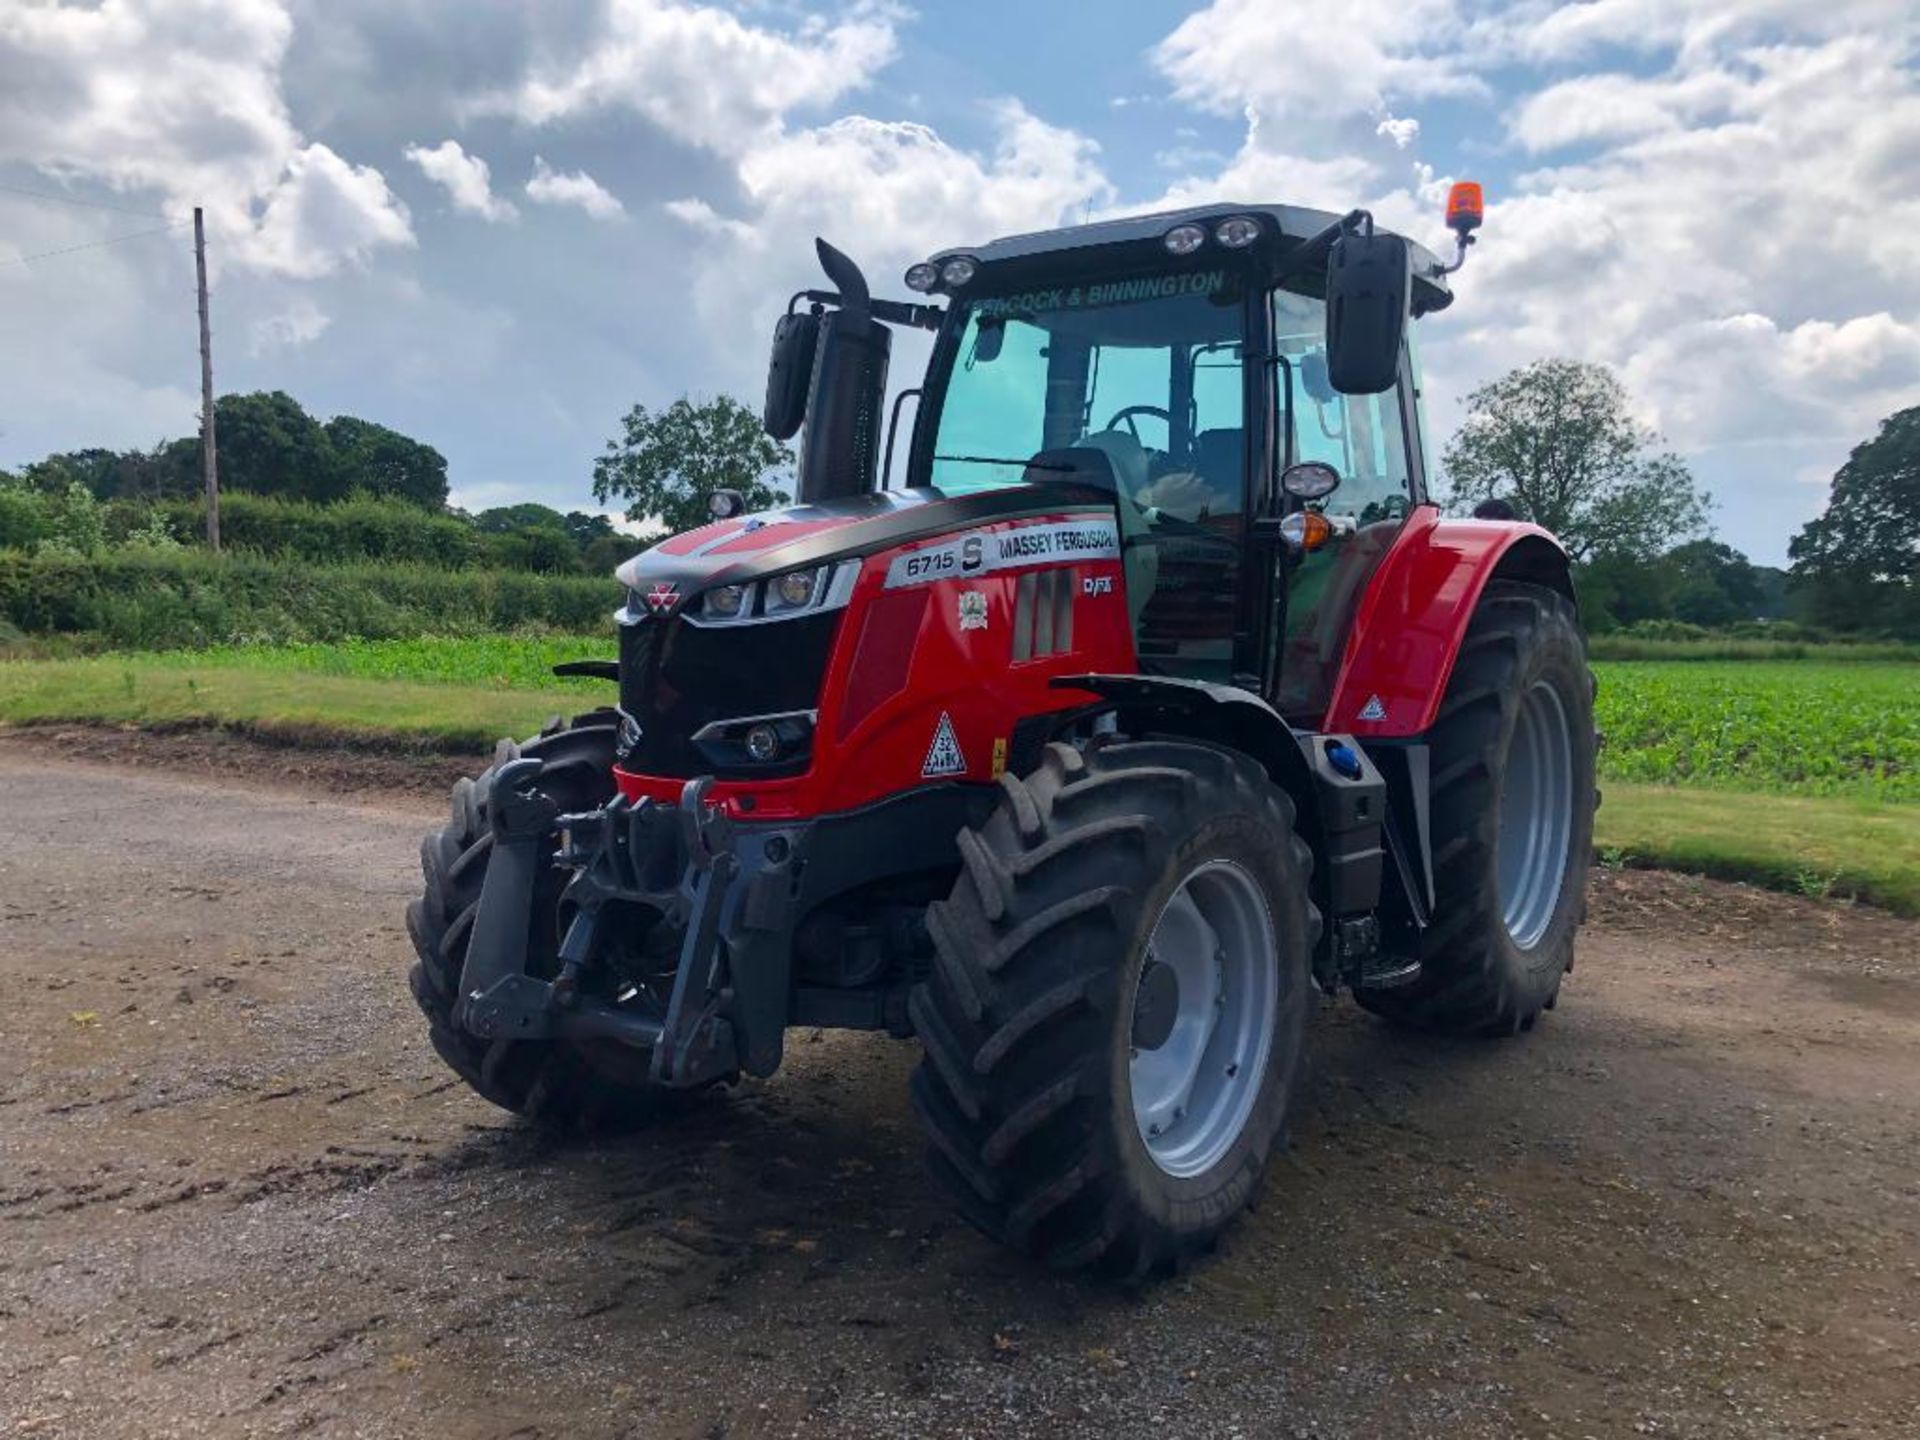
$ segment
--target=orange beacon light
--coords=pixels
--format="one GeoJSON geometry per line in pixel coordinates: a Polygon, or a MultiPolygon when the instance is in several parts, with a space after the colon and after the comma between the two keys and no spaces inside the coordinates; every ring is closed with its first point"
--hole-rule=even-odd
{"type": "Polygon", "coordinates": [[[1482,186],[1478,182],[1460,181],[1451,185],[1446,204],[1446,224],[1462,236],[1481,226],[1484,216],[1484,203],[1482,186]]]}

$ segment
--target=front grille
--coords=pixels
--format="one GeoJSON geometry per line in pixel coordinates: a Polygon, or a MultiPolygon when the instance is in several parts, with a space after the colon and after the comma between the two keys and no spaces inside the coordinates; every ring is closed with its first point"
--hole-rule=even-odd
{"type": "Polygon", "coordinates": [[[767,772],[718,770],[691,742],[692,735],[713,721],[816,709],[823,676],[842,610],[769,623],[697,626],[678,617],[664,620],[649,618],[621,626],[620,677],[621,708],[639,725],[639,738],[619,759],[623,769],[643,774],[686,779],[705,773],[748,775],[767,772]]]}

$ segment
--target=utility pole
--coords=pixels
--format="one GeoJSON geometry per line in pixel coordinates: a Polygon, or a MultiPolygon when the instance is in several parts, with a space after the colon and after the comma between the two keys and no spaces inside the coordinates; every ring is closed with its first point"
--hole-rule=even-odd
{"type": "Polygon", "coordinates": [[[206,527],[209,548],[217,552],[220,548],[219,503],[206,258],[203,210],[196,206],[193,212],[201,370],[202,414],[201,430],[204,480],[207,512],[206,527]]]}

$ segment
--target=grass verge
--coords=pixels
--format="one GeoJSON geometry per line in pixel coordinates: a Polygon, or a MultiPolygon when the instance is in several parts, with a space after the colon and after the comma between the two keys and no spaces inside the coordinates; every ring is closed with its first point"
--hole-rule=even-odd
{"type": "Polygon", "coordinates": [[[295,670],[102,658],[85,660],[0,664],[0,724],[79,722],[148,727],[216,726],[292,738],[321,734],[412,748],[488,750],[499,736],[530,734],[553,713],[586,708],[612,694],[605,682],[550,682],[552,689],[503,689],[295,670]]]}
{"type": "Polygon", "coordinates": [[[1601,863],[1668,869],[1744,881],[1808,896],[1856,898],[1910,916],[1920,916],[1920,805],[1611,782],[1603,785],[1604,802],[1595,820],[1596,855],[1601,863]]]}

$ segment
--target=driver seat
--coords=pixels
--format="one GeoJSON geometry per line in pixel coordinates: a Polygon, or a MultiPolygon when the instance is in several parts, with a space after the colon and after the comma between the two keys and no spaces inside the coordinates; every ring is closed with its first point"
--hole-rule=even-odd
{"type": "Polygon", "coordinates": [[[1052,469],[1029,468],[1023,477],[1030,482],[1069,480],[1111,493],[1115,500],[1130,621],[1137,633],[1139,619],[1157,584],[1159,555],[1150,538],[1151,524],[1137,497],[1147,487],[1148,457],[1140,441],[1124,431],[1108,430],[1084,436],[1072,447],[1041,452],[1032,459],[1060,467],[1052,469]],[[1071,469],[1071,475],[1062,476],[1060,469],[1071,469]],[[1101,458],[1093,463],[1089,450],[1101,458]]]}

